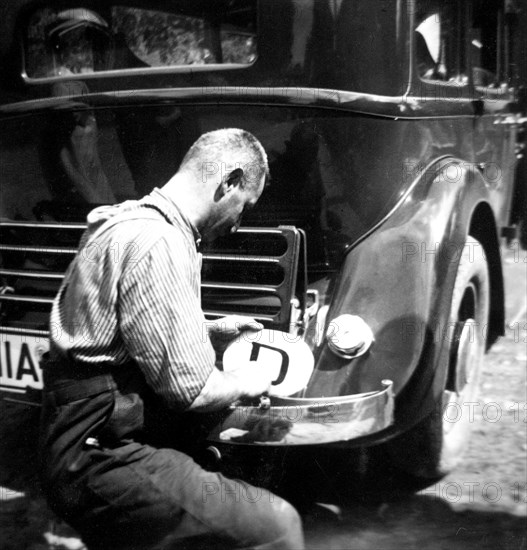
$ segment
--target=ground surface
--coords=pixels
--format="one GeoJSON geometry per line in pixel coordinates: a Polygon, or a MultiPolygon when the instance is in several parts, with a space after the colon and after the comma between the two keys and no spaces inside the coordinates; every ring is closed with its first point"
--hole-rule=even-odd
{"type": "MultiPolygon", "coordinates": [[[[504,254],[507,291],[507,334],[492,349],[486,358],[479,401],[473,408],[473,434],[462,464],[453,474],[418,494],[401,501],[365,504],[358,494],[357,503],[339,507],[330,502],[326,507],[314,505],[303,515],[308,549],[347,550],[479,549],[527,550],[527,415],[526,394],[527,332],[525,307],[527,298],[525,252],[504,254]]],[[[35,476],[37,411],[22,406],[0,403],[0,550],[47,550],[51,548],[80,548],[80,544],[63,525],[57,526],[39,491],[35,476]],[[61,535],[60,542],[52,540],[55,533],[61,535]]],[[[471,414],[467,408],[462,414],[471,414]]]]}

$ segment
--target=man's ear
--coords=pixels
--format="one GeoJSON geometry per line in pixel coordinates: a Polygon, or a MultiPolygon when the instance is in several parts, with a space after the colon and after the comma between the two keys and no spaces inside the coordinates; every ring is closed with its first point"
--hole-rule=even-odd
{"type": "Polygon", "coordinates": [[[221,185],[222,189],[224,195],[225,194],[230,191],[236,187],[243,187],[243,177],[244,173],[241,168],[237,168],[226,174],[222,179],[221,185]]]}

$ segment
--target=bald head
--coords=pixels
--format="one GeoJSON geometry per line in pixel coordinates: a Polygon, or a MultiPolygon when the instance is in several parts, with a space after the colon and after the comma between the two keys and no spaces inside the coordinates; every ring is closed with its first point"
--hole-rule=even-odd
{"type": "Polygon", "coordinates": [[[210,178],[217,179],[234,170],[240,171],[242,187],[258,186],[262,180],[267,178],[269,171],[266,153],[259,141],[250,133],[244,130],[235,128],[227,128],[213,131],[203,134],[189,149],[180,166],[180,172],[190,172],[194,177],[198,177],[205,184],[210,178]]]}

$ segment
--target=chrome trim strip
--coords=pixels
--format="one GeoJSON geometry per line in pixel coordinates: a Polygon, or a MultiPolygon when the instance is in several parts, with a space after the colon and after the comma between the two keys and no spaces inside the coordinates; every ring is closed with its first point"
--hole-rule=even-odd
{"type": "MultiPolygon", "coordinates": [[[[132,89],[116,89],[85,94],[73,94],[60,97],[45,97],[0,105],[0,115],[11,115],[44,109],[83,108],[87,106],[144,103],[168,101],[213,105],[224,104],[264,105],[321,108],[377,116],[390,119],[455,118],[470,119],[474,117],[473,101],[481,97],[469,94],[468,86],[461,87],[454,84],[445,83],[439,90],[450,90],[456,92],[455,99],[448,103],[448,111],[435,98],[425,97],[417,90],[417,96],[405,91],[404,95],[389,96],[327,88],[320,88],[297,86],[216,86],[132,89]],[[428,109],[423,112],[423,106],[428,109]]],[[[117,70],[114,74],[104,73],[93,73],[97,78],[120,77],[125,74],[117,70]]],[[[64,80],[64,76],[38,80],[35,84],[44,84],[48,81],[64,80]]],[[[75,79],[86,80],[87,74],[67,76],[67,80],[75,79]]],[[[504,106],[511,101],[509,96],[502,98],[494,98],[504,106]]]]}
{"type": "Polygon", "coordinates": [[[131,67],[122,69],[118,69],[99,71],[92,73],[74,74],[65,76],[31,77],[26,74],[25,67],[21,75],[25,82],[32,85],[35,84],[39,85],[72,80],[84,80],[108,78],[141,76],[175,74],[188,74],[204,72],[242,70],[251,67],[256,61],[256,59],[249,63],[215,63],[200,65],[195,64],[189,65],[180,65],[137,68],[131,67]]]}

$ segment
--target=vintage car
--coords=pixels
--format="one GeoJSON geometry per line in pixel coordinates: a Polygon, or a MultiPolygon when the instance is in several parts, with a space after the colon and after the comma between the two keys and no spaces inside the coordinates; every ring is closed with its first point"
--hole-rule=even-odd
{"type": "MultiPolygon", "coordinates": [[[[416,487],[430,483],[451,469],[460,458],[470,425],[469,404],[475,401],[483,354],[504,331],[504,291],[500,247],[525,225],[525,161],[521,159],[525,106],[525,13],[514,1],[492,0],[169,0],[13,0],[0,6],[0,276],[1,390],[8,399],[37,403],[43,380],[38,358],[48,349],[50,307],[66,268],[75,253],[88,211],[98,205],[138,198],[169,180],[190,144],[205,131],[236,126],[254,133],[268,152],[272,182],[237,234],[203,249],[202,306],[209,320],[233,313],[255,317],[274,333],[275,342],[249,344],[249,352],[278,368],[277,385],[294,364],[313,369],[303,387],[236,404],[210,422],[209,442],[212,452],[225,463],[251,464],[251,457],[314,459],[334,485],[347,483],[350,471],[378,464],[386,475],[416,487]]],[[[123,243],[118,255],[135,243],[123,243]]]]}

